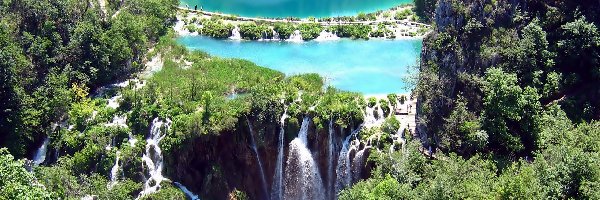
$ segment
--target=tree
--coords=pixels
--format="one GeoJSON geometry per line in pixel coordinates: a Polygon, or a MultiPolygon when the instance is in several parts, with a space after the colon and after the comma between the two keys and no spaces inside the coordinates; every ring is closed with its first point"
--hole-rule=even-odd
{"type": "Polygon", "coordinates": [[[22,199],[51,199],[51,193],[47,192],[42,185],[37,182],[31,173],[27,172],[23,166],[24,165],[23,161],[15,161],[13,156],[8,151],[6,148],[0,148],[0,198],[13,199],[19,200],[22,199]]]}
{"type": "Polygon", "coordinates": [[[533,150],[532,142],[535,140],[537,130],[533,130],[535,115],[537,115],[541,106],[539,102],[539,96],[534,89],[529,87],[522,89],[518,84],[516,74],[506,73],[501,69],[497,68],[491,68],[486,71],[485,81],[483,89],[484,93],[482,118],[483,122],[483,127],[490,136],[491,148],[501,152],[511,154],[520,153],[524,150],[533,150]]]}

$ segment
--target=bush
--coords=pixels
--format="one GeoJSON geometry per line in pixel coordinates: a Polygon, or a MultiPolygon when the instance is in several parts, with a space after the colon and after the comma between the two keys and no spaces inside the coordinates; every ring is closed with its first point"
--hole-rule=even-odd
{"type": "Polygon", "coordinates": [[[395,107],[397,104],[397,95],[395,94],[388,94],[387,96],[388,100],[392,107],[395,107]]]}
{"type": "Polygon", "coordinates": [[[401,124],[396,118],[397,117],[390,117],[386,119],[381,127],[381,130],[386,133],[391,134],[395,134],[398,130],[399,129],[401,124]]]}
{"type": "Polygon", "coordinates": [[[293,24],[289,23],[284,23],[278,22],[280,23],[275,23],[273,30],[277,32],[279,35],[281,39],[288,39],[290,36],[295,30],[293,24]]]}
{"type": "Polygon", "coordinates": [[[357,24],[354,24],[350,25],[341,25],[331,26],[328,31],[332,32],[337,33],[338,36],[343,37],[348,37],[354,39],[369,39],[369,35],[372,29],[371,26],[367,25],[357,24]]]}
{"type": "Polygon", "coordinates": [[[302,35],[303,40],[311,40],[317,38],[320,34],[320,33],[323,29],[323,28],[320,24],[316,23],[311,23],[307,24],[300,24],[298,28],[300,31],[302,35]]]}
{"type": "Polygon", "coordinates": [[[374,97],[370,97],[369,99],[368,97],[368,102],[367,106],[372,108],[373,107],[377,104],[377,99],[374,97]]]}
{"type": "Polygon", "coordinates": [[[202,24],[203,24],[203,27],[201,33],[204,35],[209,36],[214,38],[223,39],[227,38],[231,36],[231,32],[234,28],[233,25],[229,24],[224,24],[222,21],[218,20],[214,20],[210,19],[212,20],[204,20],[202,24]]]}
{"type": "Polygon", "coordinates": [[[388,116],[390,112],[389,104],[387,100],[385,99],[381,99],[379,100],[380,108],[381,109],[382,109],[385,116],[388,116]]]}

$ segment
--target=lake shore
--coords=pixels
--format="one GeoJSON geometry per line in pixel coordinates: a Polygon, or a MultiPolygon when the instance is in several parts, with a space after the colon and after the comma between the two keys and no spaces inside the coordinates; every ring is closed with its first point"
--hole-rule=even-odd
{"type": "Polygon", "coordinates": [[[430,32],[430,26],[428,25],[413,21],[414,16],[409,15],[412,11],[413,6],[398,6],[388,10],[351,17],[321,18],[306,18],[302,19],[294,18],[265,18],[243,17],[232,15],[198,10],[194,10],[183,7],[179,7],[177,14],[177,21],[174,27],[177,34],[181,36],[198,35],[203,35],[214,36],[209,34],[207,28],[213,27],[204,25],[208,23],[217,23],[222,26],[220,31],[229,31],[228,35],[218,36],[224,38],[228,38],[238,40],[257,40],[274,41],[281,40],[296,41],[311,40],[324,41],[337,40],[344,37],[368,39],[373,38],[398,39],[415,38],[422,38],[430,32]],[[245,25],[258,26],[263,29],[258,33],[261,37],[254,37],[250,38],[240,34],[240,27],[245,25]],[[274,24],[288,24],[294,27],[293,35],[277,32],[274,24]],[[361,30],[360,36],[351,35],[351,36],[338,30],[345,27],[353,28],[358,27],[369,29],[370,30],[361,30]],[[315,28],[307,31],[318,31],[318,37],[313,33],[312,37],[302,37],[300,29],[304,30],[301,26],[315,28]],[[290,35],[286,37],[279,37],[279,35],[290,35]]]}

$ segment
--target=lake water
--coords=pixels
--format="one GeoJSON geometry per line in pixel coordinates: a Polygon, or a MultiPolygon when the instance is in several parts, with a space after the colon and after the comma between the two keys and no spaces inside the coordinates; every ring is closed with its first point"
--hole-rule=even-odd
{"type": "Polygon", "coordinates": [[[288,42],[244,41],[219,40],[201,36],[187,36],[178,38],[179,43],[191,49],[204,51],[216,56],[231,58],[240,58],[249,60],[259,65],[280,71],[288,75],[304,73],[317,73],[326,78],[329,84],[337,88],[349,91],[360,92],[367,95],[372,95],[407,92],[406,83],[402,80],[407,74],[408,67],[416,65],[421,50],[422,40],[418,39],[384,40],[373,39],[369,40],[354,40],[344,39],[337,41],[318,42],[314,41],[298,43],[288,42]]]}
{"type": "Polygon", "coordinates": [[[384,10],[402,4],[412,3],[412,0],[180,0],[182,6],[188,5],[191,9],[197,4],[198,9],[202,8],[207,11],[219,12],[223,13],[232,14],[249,17],[288,17],[290,16],[303,18],[311,16],[316,17],[330,17],[355,15],[361,12],[367,13],[379,10],[384,10]]]}

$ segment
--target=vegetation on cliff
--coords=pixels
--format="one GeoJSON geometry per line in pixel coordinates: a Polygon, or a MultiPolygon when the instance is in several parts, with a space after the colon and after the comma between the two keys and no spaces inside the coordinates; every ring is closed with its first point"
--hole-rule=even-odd
{"type": "MultiPolygon", "coordinates": [[[[416,92],[420,99],[418,137],[425,147],[431,146],[436,155],[434,159],[421,160],[422,156],[410,156],[422,150],[419,144],[411,145],[399,155],[375,155],[370,158],[378,164],[371,178],[341,193],[340,199],[399,199],[408,198],[437,199],[546,199],[597,199],[600,176],[598,150],[600,123],[600,75],[600,34],[598,30],[600,3],[592,1],[473,1],[439,0],[435,9],[435,15],[429,17],[434,22],[434,31],[425,39],[416,92]]],[[[426,12],[432,8],[416,6],[426,12]]]]}

